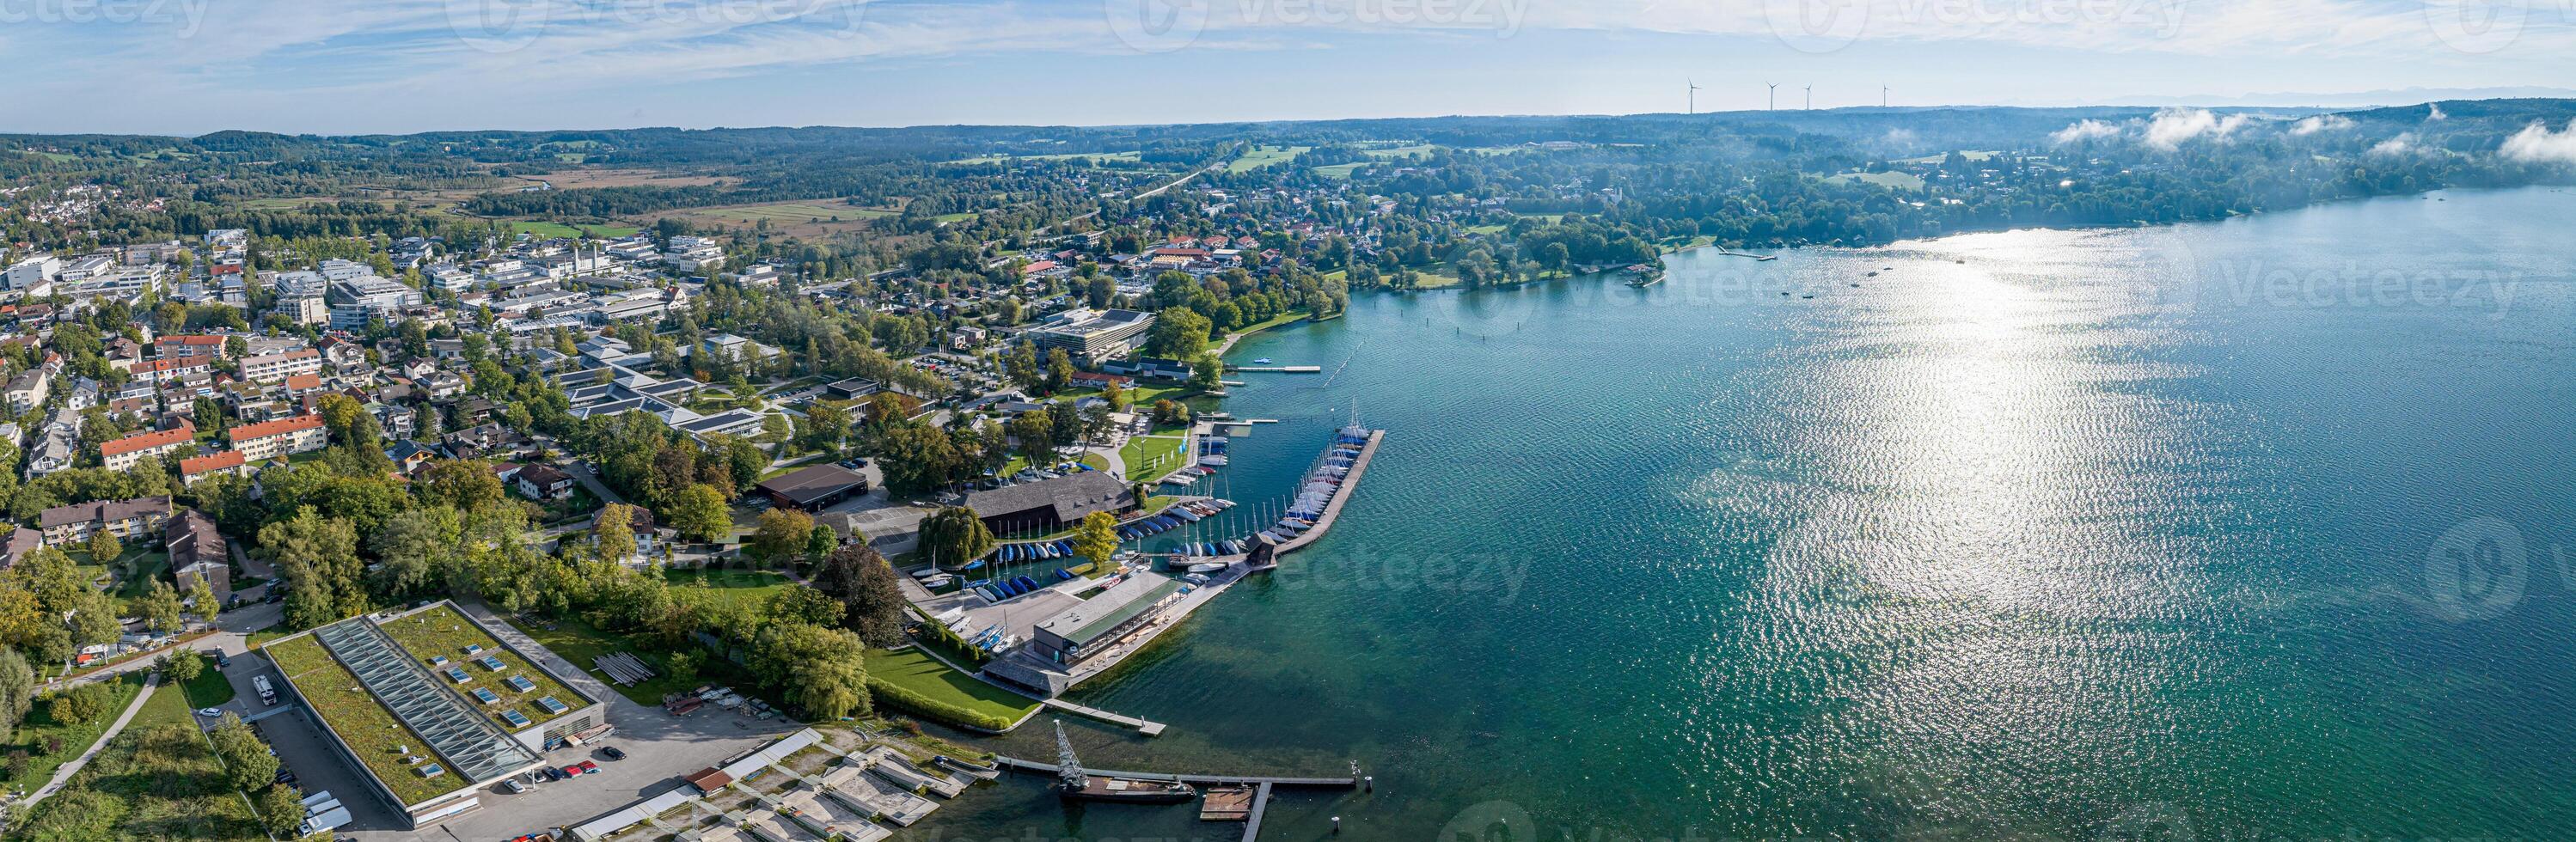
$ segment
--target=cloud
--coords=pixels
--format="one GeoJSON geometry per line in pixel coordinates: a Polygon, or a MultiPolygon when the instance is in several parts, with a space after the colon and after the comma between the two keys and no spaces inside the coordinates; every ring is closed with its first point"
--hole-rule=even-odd
{"type": "Polygon", "coordinates": [[[1892,128],[1882,137],[1882,142],[1888,145],[1900,147],[1910,146],[1919,140],[1917,133],[1909,129],[1901,128],[1892,128]]]}
{"type": "Polygon", "coordinates": [[[2552,163],[2576,165],[2576,120],[2571,120],[2566,130],[2553,132],[2545,123],[2535,121],[2505,141],[2499,153],[2511,160],[2528,163],[2552,163]]]}
{"type": "Polygon", "coordinates": [[[2096,119],[2085,119],[2054,132],[2048,137],[2053,145],[2064,145],[2080,141],[2116,137],[2122,132],[2121,128],[2115,124],[2096,119]]]}
{"type": "Polygon", "coordinates": [[[2252,122],[2252,118],[2241,113],[2221,117],[2206,109],[2182,108],[2168,108],[2158,111],[2145,131],[2145,140],[2150,146],[2170,151],[2195,138],[2207,137],[2213,140],[2223,139],[2252,122]]]}
{"type": "Polygon", "coordinates": [[[2410,131],[2392,137],[2373,146],[2367,153],[2376,156],[2397,156],[2410,154],[2416,151],[2417,136],[2410,131]]]}
{"type": "Polygon", "coordinates": [[[2425,119],[2426,122],[2440,121],[2448,119],[2448,115],[2444,112],[2438,103],[2428,103],[2428,113],[2425,119]]]}
{"type": "Polygon", "coordinates": [[[2295,136],[2305,136],[2327,131],[2339,131],[2351,129],[2355,126],[2354,120],[2338,115],[2319,115],[2301,119],[2294,124],[2289,133],[2295,136]]]}

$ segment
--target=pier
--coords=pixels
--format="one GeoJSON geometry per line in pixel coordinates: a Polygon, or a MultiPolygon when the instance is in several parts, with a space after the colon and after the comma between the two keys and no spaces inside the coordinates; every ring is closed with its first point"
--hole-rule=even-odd
{"type": "MultiPolygon", "coordinates": [[[[1350,789],[1360,786],[1356,777],[1288,777],[1160,773],[1125,771],[1090,768],[1086,765],[1085,771],[1091,775],[1154,781],[1173,781],[1201,785],[1242,785],[1350,789]]],[[[995,766],[1008,771],[1054,776],[1060,771],[1057,765],[997,755],[994,759],[995,766]]]]}
{"type": "Polygon", "coordinates": [[[1322,373],[1321,367],[1313,365],[1291,365],[1287,366],[1235,366],[1233,370],[1241,372],[1305,373],[1322,373]]]}
{"type": "Polygon", "coordinates": [[[1164,724],[1119,714],[1051,697],[1042,700],[1043,707],[1071,713],[1099,721],[1131,728],[1144,736],[1150,737],[1159,736],[1167,728],[1164,724]]]}
{"type": "Polygon", "coordinates": [[[1385,430],[1371,431],[1360,453],[1353,461],[1351,469],[1344,479],[1340,492],[1335,494],[1311,529],[1279,545],[1274,554],[1283,555],[1302,549],[1323,537],[1334,523],[1345,505],[1353,495],[1384,438],[1385,430]]]}

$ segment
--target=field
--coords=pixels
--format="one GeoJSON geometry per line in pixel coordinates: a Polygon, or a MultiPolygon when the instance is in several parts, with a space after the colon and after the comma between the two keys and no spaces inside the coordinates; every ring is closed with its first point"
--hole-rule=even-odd
{"type": "Polygon", "coordinates": [[[749,226],[765,221],[774,231],[802,236],[819,236],[856,230],[872,220],[900,215],[898,210],[878,208],[861,208],[826,200],[759,205],[693,209],[675,214],[694,223],[749,226]]]}
{"type": "MultiPolygon", "coordinates": [[[[723,683],[731,673],[720,672],[729,662],[713,657],[708,658],[701,673],[685,681],[668,674],[666,656],[645,651],[626,645],[620,636],[602,631],[578,619],[538,620],[523,618],[512,625],[558,656],[584,668],[592,676],[638,704],[658,705],[666,694],[691,690],[705,683],[723,683]],[[597,657],[620,652],[632,653],[655,671],[655,678],[630,686],[618,685],[604,672],[591,667],[597,657]]],[[[712,654],[699,649],[701,655],[712,654]]]]}
{"type": "Polygon", "coordinates": [[[1891,189],[1914,191],[1923,190],[1924,182],[1921,177],[1906,172],[1886,172],[1848,173],[1825,177],[1823,181],[1834,184],[1843,185],[1859,182],[1864,182],[1891,189]]]}
{"type": "Polygon", "coordinates": [[[1433,150],[1433,145],[1416,145],[1364,150],[1364,154],[1381,159],[1407,158],[1428,156],[1433,150]]]}
{"type": "Polygon", "coordinates": [[[629,236],[638,232],[639,228],[629,225],[585,224],[578,227],[557,222],[514,220],[509,223],[513,234],[526,233],[542,238],[568,238],[585,237],[611,239],[629,236]]]}
{"type": "Polygon", "coordinates": [[[583,169],[563,171],[536,176],[520,176],[524,181],[531,184],[539,182],[549,183],[557,189],[572,189],[635,186],[664,186],[668,187],[699,186],[721,184],[723,179],[706,176],[685,175],[657,170],[628,168],[624,169],[583,169]]]}
{"type": "Polygon", "coordinates": [[[1078,160],[1087,162],[1108,161],[1135,162],[1140,160],[1140,152],[1136,151],[1112,152],[1065,153],[1038,155],[987,155],[947,162],[952,165],[985,165],[1003,163],[1011,161],[1073,161],[1078,160]]]}
{"type": "Polygon", "coordinates": [[[783,574],[767,571],[711,569],[669,568],[664,571],[665,581],[674,588],[700,584],[716,592],[719,597],[733,601],[750,601],[757,605],[766,603],[775,593],[785,588],[789,581],[783,574]]]}
{"type": "MultiPolygon", "coordinates": [[[[492,705],[468,705],[491,714],[514,709],[538,725],[561,715],[534,704],[538,699],[552,697],[567,707],[564,714],[586,705],[586,699],[500,645],[498,641],[450,607],[436,606],[381,625],[386,635],[425,665],[433,656],[444,656],[471,677],[466,683],[449,683],[445,675],[434,675],[434,679],[464,693],[476,688],[489,689],[501,698],[492,705]],[[499,658],[505,668],[495,671],[470,662],[486,654],[499,658]],[[504,682],[512,676],[523,676],[535,684],[529,691],[518,692],[504,682]],[[465,650],[470,646],[482,646],[482,653],[469,656],[465,650]]],[[[517,730],[505,722],[495,722],[505,730],[517,730]]]]}
{"type": "Polygon", "coordinates": [[[1243,156],[1228,164],[1227,173],[1239,174],[1290,161],[1312,148],[1304,146],[1275,146],[1255,145],[1246,151],[1243,156]]]}
{"type": "Polygon", "coordinates": [[[1130,439],[1119,451],[1126,466],[1128,480],[1137,481],[1159,477],[1170,472],[1180,466],[1184,439],[1177,436],[1139,436],[1130,439]]]}
{"type": "Polygon", "coordinates": [[[1356,170],[1371,165],[1367,162],[1354,162],[1350,163],[1315,167],[1312,171],[1322,177],[1333,179],[1349,179],[1356,170]]]}
{"type": "Polygon", "coordinates": [[[222,765],[191,715],[181,694],[164,687],[143,704],[135,719],[73,778],[68,788],[13,821],[13,830],[36,839],[180,839],[252,842],[268,839],[251,808],[226,781],[222,765]]]}
{"type": "Polygon", "coordinates": [[[1013,693],[957,671],[915,647],[901,651],[869,650],[864,654],[869,677],[920,695],[933,702],[954,706],[1014,723],[1041,705],[1038,701],[1013,693]]]}
{"type": "MultiPolygon", "coordinates": [[[[2002,153],[1991,151],[1960,150],[1959,154],[1966,160],[1973,162],[1982,162],[1995,157],[2002,153]]],[[[1928,164],[1941,164],[1947,159],[1947,153],[1905,159],[1901,161],[1905,163],[1928,164]]]]}
{"type": "Polygon", "coordinates": [[[31,791],[50,778],[61,765],[76,757],[90,747],[132,700],[143,684],[143,672],[134,672],[112,679],[102,679],[112,691],[107,711],[92,721],[76,725],[61,723],[52,717],[50,703],[41,701],[34,705],[9,742],[0,745],[0,750],[12,752],[25,750],[31,758],[23,777],[9,779],[12,784],[25,786],[31,791]],[[58,738],[63,746],[62,751],[47,753],[42,748],[48,738],[58,738]]]}

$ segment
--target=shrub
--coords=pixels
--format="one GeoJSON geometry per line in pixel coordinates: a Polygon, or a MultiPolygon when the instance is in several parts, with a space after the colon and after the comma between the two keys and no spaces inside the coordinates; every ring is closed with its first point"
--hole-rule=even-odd
{"type": "Polygon", "coordinates": [[[1002,718],[937,701],[870,676],[865,682],[879,708],[897,710],[972,730],[996,733],[1009,729],[1013,723],[1002,718]]]}

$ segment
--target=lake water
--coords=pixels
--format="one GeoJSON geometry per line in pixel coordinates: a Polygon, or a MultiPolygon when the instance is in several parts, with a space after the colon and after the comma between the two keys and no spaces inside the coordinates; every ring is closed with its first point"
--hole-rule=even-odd
{"type": "MultiPolygon", "coordinates": [[[[1331,815],[1352,839],[1974,839],[2571,838],[2576,805],[2576,398],[2576,193],[2545,189],[2376,200],[2166,229],[1979,234],[1858,251],[1798,251],[1764,263],[1701,250],[1674,257],[1668,282],[1642,290],[1585,278],[1522,290],[1357,296],[1348,318],[1253,337],[1230,357],[1324,366],[1326,375],[1251,374],[1226,409],[1284,421],[1237,440],[1221,492],[1248,502],[1279,496],[1352,412],[1391,435],[1333,535],[1271,576],[1240,585],[1076,700],[1171,724],[1155,741],[1068,721],[1091,766],[1203,772],[1340,773],[1355,759],[1377,778],[1376,793],[1283,796],[1262,838],[1327,839],[1331,815]]],[[[1031,778],[952,802],[917,838],[1235,839],[1240,826],[1199,824],[1190,808],[1061,806],[1031,778]]],[[[1052,757],[1052,736],[1039,726],[990,743],[1019,757],[1052,757]]]]}

